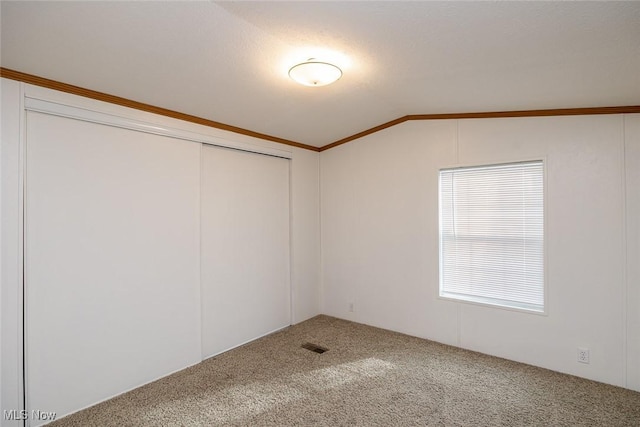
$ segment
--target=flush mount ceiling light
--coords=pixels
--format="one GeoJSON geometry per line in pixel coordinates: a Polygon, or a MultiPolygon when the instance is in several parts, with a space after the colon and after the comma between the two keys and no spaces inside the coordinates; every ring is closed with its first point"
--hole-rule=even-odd
{"type": "Polygon", "coordinates": [[[293,66],[289,71],[289,76],[296,82],[306,86],[316,87],[325,86],[338,80],[342,75],[341,69],[334,65],[329,63],[318,61],[311,57],[308,61],[293,66]]]}

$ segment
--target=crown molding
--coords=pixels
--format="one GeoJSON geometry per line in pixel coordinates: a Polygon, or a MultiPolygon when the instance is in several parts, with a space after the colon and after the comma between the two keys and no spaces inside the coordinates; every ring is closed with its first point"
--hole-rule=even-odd
{"type": "Polygon", "coordinates": [[[309,145],[249,130],[234,126],[163,108],[92,90],[21,72],[0,67],[0,77],[6,78],[55,90],[85,97],[164,116],[231,132],[291,146],[318,152],[320,148],[309,145]]]}
{"type": "Polygon", "coordinates": [[[553,109],[524,110],[510,111],[486,112],[462,113],[427,114],[413,115],[409,115],[387,122],[383,124],[331,143],[320,148],[321,152],[329,149],[366,136],[407,121],[422,120],[472,119],[497,118],[539,117],[579,115],[625,114],[640,113],[640,106],[615,106],[613,107],[599,107],[577,108],[553,109]]]}
{"type": "Polygon", "coordinates": [[[190,115],[96,91],[0,67],[0,77],[2,77],[81,96],[181,120],[231,132],[316,152],[321,152],[408,121],[423,120],[469,119],[496,118],[537,117],[583,115],[624,114],[640,113],[640,105],[578,108],[550,109],[463,113],[425,114],[407,115],[344,138],[321,147],[317,147],[265,134],[190,115]]]}

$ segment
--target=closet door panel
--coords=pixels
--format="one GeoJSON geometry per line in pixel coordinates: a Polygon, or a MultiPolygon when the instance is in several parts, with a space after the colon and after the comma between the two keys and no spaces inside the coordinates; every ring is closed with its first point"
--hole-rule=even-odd
{"type": "Polygon", "coordinates": [[[201,226],[202,230],[201,259],[203,358],[209,357],[286,326],[290,324],[289,235],[289,160],[270,156],[210,146],[203,146],[202,161],[201,226]]]}
{"type": "Polygon", "coordinates": [[[29,111],[27,119],[26,250],[26,318],[27,394],[29,410],[56,411],[58,418],[198,362],[200,358],[199,241],[200,144],[108,126],[29,111]]]}

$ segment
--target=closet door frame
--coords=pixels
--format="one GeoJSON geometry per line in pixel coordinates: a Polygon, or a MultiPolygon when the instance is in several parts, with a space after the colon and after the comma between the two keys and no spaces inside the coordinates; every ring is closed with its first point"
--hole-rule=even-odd
{"type": "MultiPolygon", "coordinates": [[[[16,226],[20,231],[16,242],[18,271],[15,296],[4,302],[16,308],[16,316],[3,324],[3,329],[14,331],[18,339],[8,345],[3,341],[4,353],[14,355],[17,362],[19,380],[15,387],[18,403],[17,411],[30,410],[27,391],[28,375],[26,337],[26,284],[25,271],[26,249],[25,245],[26,219],[26,148],[27,144],[26,125],[27,111],[31,111],[117,127],[179,139],[201,144],[233,149],[282,158],[289,160],[289,266],[288,275],[289,297],[289,324],[293,323],[295,301],[292,279],[293,254],[292,205],[291,161],[293,157],[293,151],[237,141],[184,129],[182,121],[111,104],[24,83],[19,83],[20,89],[18,158],[17,167],[15,171],[19,180],[18,219],[16,226]]],[[[25,425],[30,425],[30,420],[26,420],[25,425]]]]}

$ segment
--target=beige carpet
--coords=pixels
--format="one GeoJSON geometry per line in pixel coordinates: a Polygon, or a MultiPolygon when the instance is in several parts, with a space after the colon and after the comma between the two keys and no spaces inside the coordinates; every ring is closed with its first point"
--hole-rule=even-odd
{"type": "Polygon", "coordinates": [[[180,372],[55,422],[54,426],[345,426],[625,426],[640,426],[640,393],[451,347],[404,335],[324,316],[320,316],[223,354],[180,372]],[[307,341],[330,349],[322,355],[300,347],[307,341]]]}

